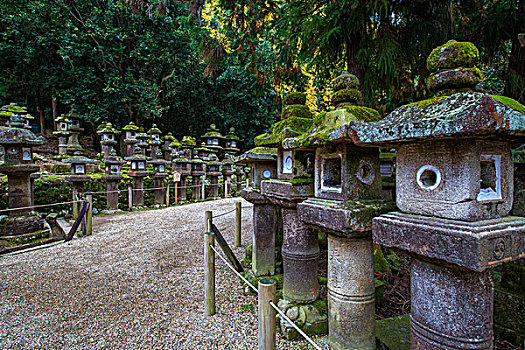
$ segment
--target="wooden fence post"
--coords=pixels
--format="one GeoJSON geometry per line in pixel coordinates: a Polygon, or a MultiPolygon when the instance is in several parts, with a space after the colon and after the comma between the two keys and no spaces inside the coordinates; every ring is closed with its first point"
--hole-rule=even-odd
{"type": "MultiPolygon", "coordinates": [[[[73,214],[72,214],[74,219],[77,219],[79,214],[79,203],[75,202],[73,204],[73,214]]],[[[74,187],[72,191],[72,197],[73,201],[77,201],[78,199],[78,194],[76,188],[74,187]]]]}
{"type": "Polygon", "coordinates": [[[236,202],[235,204],[236,208],[235,215],[236,213],[235,222],[235,246],[237,247],[241,247],[241,223],[242,207],[242,203],[240,202],[236,202]]]}
{"type": "Polygon", "coordinates": [[[258,286],[258,350],[275,350],[275,311],[269,302],[274,302],[276,291],[276,283],[274,279],[268,278],[264,278],[259,281],[258,286]]]}
{"type": "MultiPolygon", "coordinates": [[[[205,316],[210,316],[215,314],[215,253],[210,246],[214,246],[214,232],[206,232],[204,236],[204,259],[205,271],[204,275],[205,283],[205,290],[204,294],[205,304],[205,316]]],[[[211,213],[210,211],[205,213],[211,213]]]]}
{"type": "Polygon", "coordinates": [[[86,235],[91,235],[92,233],[92,226],[93,206],[93,195],[89,194],[85,196],[87,197],[86,198],[89,206],[86,216],[86,235]]]}
{"type": "Polygon", "coordinates": [[[169,199],[169,195],[170,185],[169,180],[168,178],[166,189],[165,203],[166,207],[169,207],[170,205],[169,199]]]}

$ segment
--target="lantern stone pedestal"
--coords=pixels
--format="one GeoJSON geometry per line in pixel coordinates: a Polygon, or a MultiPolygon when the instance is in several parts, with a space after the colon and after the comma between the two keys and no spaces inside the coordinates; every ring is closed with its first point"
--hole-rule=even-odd
{"type": "Polygon", "coordinates": [[[111,174],[107,175],[102,175],[101,178],[104,181],[106,181],[107,201],[107,210],[111,211],[118,210],[119,195],[118,191],[119,191],[118,183],[123,179],[123,176],[119,174],[111,174]]]}
{"type": "Polygon", "coordinates": [[[202,200],[201,189],[201,176],[204,176],[206,173],[204,167],[204,162],[198,158],[194,158],[191,162],[192,169],[191,173],[192,181],[192,196],[193,200],[198,201],[202,200]]]}
{"type": "Polygon", "coordinates": [[[187,197],[187,184],[186,186],[188,176],[191,176],[191,165],[190,161],[184,158],[176,158],[173,162],[173,167],[176,171],[180,172],[180,182],[177,187],[177,199],[180,201],[186,201],[187,197]]]}
{"type": "Polygon", "coordinates": [[[260,193],[260,189],[250,188],[246,188],[241,193],[242,198],[253,204],[253,236],[252,259],[252,270],[256,276],[275,275],[275,244],[278,227],[278,210],[275,205],[260,193]]]}
{"type": "Polygon", "coordinates": [[[154,193],[154,204],[157,205],[165,205],[166,194],[166,190],[165,179],[167,179],[169,175],[164,173],[158,173],[154,175],[154,184],[155,188],[154,193]]]}
{"type": "Polygon", "coordinates": [[[219,176],[221,176],[220,167],[223,164],[219,162],[210,162],[206,164],[206,175],[210,180],[210,196],[213,198],[219,198],[219,176]]]}
{"type": "Polygon", "coordinates": [[[233,164],[230,160],[223,162],[222,173],[224,181],[224,197],[228,199],[231,195],[231,187],[232,182],[231,180],[234,173],[232,169],[233,164]]]}
{"type": "Polygon", "coordinates": [[[236,181],[236,192],[239,193],[242,191],[242,185],[243,183],[242,179],[244,172],[244,166],[240,165],[236,165],[235,169],[236,181]]]}

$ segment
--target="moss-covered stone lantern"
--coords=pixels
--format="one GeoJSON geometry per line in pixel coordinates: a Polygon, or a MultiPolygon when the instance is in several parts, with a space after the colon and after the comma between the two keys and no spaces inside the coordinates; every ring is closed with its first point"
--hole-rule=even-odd
{"type": "Polygon", "coordinates": [[[225,147],[224,148],[225,156],[226,158],[230,158],[237,155],[240,151],[240,143],[243,141],[236,135],[235,134],[235,128],[231,126],[229,133],[224,138],[225,147]]]}
{"type": "Polygon", "coordinates": [[[68,140],[67,147],[67,154],[73,155],[77,152],[85,153],[79,141],[79,135],[85,130],[81,126],[81,118],[79,114],[75,112],[74,107],[72,107],[70,111],[67,115],[67,117],[71,122],[69,126],[70,135],[68,140]]]}
{"type": "Polygon", "coordinates": [[[169,163],[168,161],[159,159],[149,161],[149,163],[153,165],[154,173],[154,205],[163,205],[167,203],[165,203],[166,191],[166,186],[165,181],[169,175],[166,171],[166,167],[169,163]]]}
{"type": "Polygon", "coordinates": [[[205,162],[202,160],[196,154],[190,162],[191,166],[192,188],[192,198],[195,200],[202,200],[201,189],[202,182],[201,177],[206,175],[205,166],[205,162]]]}
{"type": "Polygon", "coordinates": [[[332,85],[334,110],[317,116],[311,128],[303,134],[283,141],[284,149],[315,146],[314,185],[315,198],[308,199],[297,205],[300,220],[314,229],[326,232],[328,239],[328,318],[330,348],[339,350],[348,349],[375,349],[375,304],[374,263],[372,233],[372,218],[395,208],[394,202],[386,203],[381,200],[381,178],[379,168],[379,148],[356,147],[346,133],[352,121],[377,121],[381,118],[377,110],[357,105],[361,98],[358,79],[348,72],[344,72],[333,80],[332,85]]]}
{"type": "Polygon", "coordinates": [[[450,41],[431,52],[426,64],[432,74],[428,81],[430,89],[437,92],[435,97],[398,108],[380,122],[370,124],[354,122],[349,129],[349,135],[357,144],[396,148],[397,204],[401,211],[383,215],[373,220],[373,239],[378,244],[407,252],[415,257],[411,270],[411,349],[493,349],[493,267],[525,257],[525,218],[507,216],[512,207],[513,197],[513,167],[510,147],[524,143],[525,134],[525,107],[510,98],[472,91],[472,87],[479,81],[479,71],[474,67],[480,56],[477,49],[472,43],[450,41]]]}
{"type": "MultiPolygon", "coordinates": [[[[77,151],[73,157],[68,158],[63,161],[70,164],[70,174],[65,177],[65,179],[73,184],[73,197],[79,199],[84,197],[84,186],[86,182],[91,181],[91,177],[86,173],[88,173],[87,164],[95,162],[93,160],[83,156],[81,151],[77,151]]],[[[76,215],[79,213],[80,203],[73,203],[74,215],[76,215]]]]}
{"type": "MultiPolygon", "coordinates": [[[[34,164],[32,147],[44,144],[43,138],[37,137],[30,131],[24,128],[25,122],[21,116],[16,114],[11,114],[9,123],[10,127],[6,127],[0,130],[0,149],[3,149],[4,155],[4,161],[0,166],[0,173],[6,174],[8,178],[8,201],[10,209],[21,208],[20,210],[9,211],[9,216],[31,216],[32,209],[27,207],[32,206],[32,195],[30,175],[39,171],[39,166],[34,164]]],[[[39,227],[42,223],[39,218],[30,221],[40,222],[39,227]]],[[[10,225],[6,225],[10,229],[14,229],[10,225]]],[[[14,233],[25,233],[19,232],[15,229],[14,233]]],[[[30,229],[38,229],[36,226],[30,229]]]]}
{"type": "Polygon", "coordinates": [[[118,144],[117,135],[121,132],[113,126],[112,123],[107,123],[105,124],[101,124],[97,130],[97,134],[100,135],[100,141],[102,148],[102,150],[104,157],[108,157],[113,149],[114,151],[114,146],[118,144]]]}
{"type": "MultiPolygon", "coordinates": [[[[279,307],[284,310],[301,305],[303,310],[307,309],[315,313],[315,308],[311,308],[306,304],[313,303],[318,297],[319,289],[317,272],[319,251],[317,232],[304,224],[299,219],[297,213],[297,204],[314,195],[314,149],[309,146],[290,149],[284,149],[282,143],[284,139],[300,135],[309,129],[313,123],[312,114],[306,105],[306,95],[302,93],[291,93],[285,97],[286,106],[283,110],[281,120],[272,126],[269,132],[255,137],[255,144],[259,146],[278,147],[277,172],[278,179],[263,180],[261,184],[261,194],[265,196],[273,203],[281,208],[283,224],[283,240],[281,252],[283,259],[283,298],[279,302],[279,307]]],[[[312,325],[311,330],[323,331],[320,327],[314,327],[317,322],[326,324],[325,317],[317,317],[312,315],[306,322],[312,325]]],[[[281,328],[286,335],[293,329],[282,321],[281,328]]]]}
{"type": "Polygon", "coordinates": [[[14,114],[18,115],[22,117],[24,122],[23,128],[30,129],[30,121],[35,119],[34,117],[27,113],[27,107],[19,106],[14,102],[2,107],[2,112],[0,112],[0,118],[4,118],[5,122],[5,126],[10,126],[10,116],[14,114]]]}
{"type": "Polygon", "coordinates": [[[213,152],[217,154],[223,151],[223,147],[221,145],[224,139],[224,137],[217,128],[215,124],[210,124],[210,126],[205,134],[201,136],[201,140],[205,143],[205,147],[212,150],[213,152]]]}
{"type": "Polygon", "coordinates": [[[13,113],[9,112],[8,107],[9,106],[5,105],[0,108],[0,129],[7,127],[10,117],[13,113]]]}
{"type": "Polygon", "coordinates": [[[119,190],[118,186],[119,182],[123,179],[121,172],[122,167],[125,162],[121,157],[117,156],[115,149],[111,149],[109,155],[104,158],[104,166],[105,174],[101,176],[102,180],[106,181],[107,199],[107,210],[118,210],[118,202],[119,190]]]}
{"type": "Polygon", "coordinates": [[[220,170],[222,163],[217,161],[206,162],[206,177],[210,179],[210,194],[212,198],[218,198],[219,196],[219,178],[222,174],[220,170]]]}
{"type": "Polygon", "coordinates": [[[231,195],[232,187],[231,182],[232,184],[232,176],[234,173],[233,166],[233,162],[230,158],[226,157],[222,162],[222,167],[221,171],[223,176],[224,184],[224,194],[225,198],[229,198],[231,195]]]}
{"type": "Polygon", "coordinates": [[[217,159],[217,151],[206,147],[206,143],[202,142],[200,147],[194,148],[194,153],[195,151],[198,157],[198,158],[202,160],[207,161],[211,160],[211,158],[217,159]]]}
{"type": "Polygon", "coordinates": [[[250,167],[252,180],[251,187],[242,190],[241,195],[243,198],[253,204],[253,225],[252,268],[253,272],[258,276],[265,275],[273,275],[275,272],[275,243],[277,235],[279,214],[278,208],[264,196],[260,192],[261,181],[271,179],[277,177],[277,148],[257,147],[246,152],[234,160],[238,169],[244,169],[245,164],[250,167]]]}
{"type": "Polygon", "coordinates": [[[169,134],[163,136],[162,139],[162,145],[163,159],[167,161],[171,162],[172,158],[172,155],[176,155],[174,154],[179,151],[181,145],[179,141],[173,136],[171,132],[167,133],[169,134]]]}
{"type": "Polygon", "coordinates": [[[67,154],[67,142],[70,135],[69,126],[71,122],[64,113],[55,119],[56,129],[52,134],[58,137],[58,149],[59,155],[63,155],[63,156],[67,154]]]}
{"type": "Polygon", "coordinates": [[[161,132],[156,125],[157,124],[153,124],[151,128],[148,130],[148,134],[150,138],[149,140],[150,150],[150,159],[156,160],[160,157],[158,156],[162,156],[160,147],[162,143],[161,140],[161,132]]]}
{"type": "Polygon", "coordinates": [[[184,158],[191,160],[193,157],[193,150],[196,146],[196,140],[194,137],[188,136],[184,136],[181,142],[182,146],[181,148],[182,152],[181,157],[184,158]]]}
{"type": "Polygon", "coordinates": [[[136,135],[136,137],[138,141],[135,147],[134,152],[134,156],[136,153],[136,148],[138,147],[141,155],[142,153],[145,157],[147,153],[147,149],[149,145],[150,136],[146,133],[145,133],[143,128],[141,127],[140,126],[139,131],[136,135]]]}
{"type": "Polygon", "coordinates": [[[138,142],[138,138],[137,140],[136,135],[139,129],[138,125],[137,127],[132,121],[128,125],[124,126],[122,130],[125,132],[124,138],[122,141],[124,144],[124,153],[125,157],[130,157],[133,155],[134,151],[135,144],[139,143],[138,142]]]}
{"type": "Polygon", "coordinates": [[[127,175],[133,178],[133,187],[132,202],[133,206],[139,206],[139,207],[144,205],[144,185],[143,181],[144,177],[149,175],[146,165],[147,157],[143,154],[144,148],[141,148],[138,144],[135,147],[133,156],[124,158],[125,160],[130,162],[130,170],[127,175]]]}

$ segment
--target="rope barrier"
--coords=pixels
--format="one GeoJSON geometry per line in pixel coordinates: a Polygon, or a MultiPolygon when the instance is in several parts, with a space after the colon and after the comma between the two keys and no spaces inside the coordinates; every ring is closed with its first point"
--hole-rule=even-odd
{"type": "Polygon", "coordinates": [[[281,319],[285,319],[295,330],[305,338],[305,340],[309,342],[313,347],[319,350],[324,350],[320,347],[307,335],[292,321],[271,301],[270,300],[270,305],[274,308],[279,315],[281,319]]]}
{"type": "Polygon", "coordinates": [[[18,211],[22,210],[38,208],[55,206],[68,204],[84,202],[83,200],[76,200],[72,201],[64,202],[48,204],[33,206],[24,207],[16,208],[12,208],[8,209],[0,210],[0,213],[5,212],[18,211]]]}
{"type": "Polygon", "coordinates": [[[103,194],[118,193],[127,192],[127,189],[126,191],[122,190],[116,190],[112,191],[107,191],[91,192],[84,192],[84,194],[88,195],[103,194]]]}
{"type": "Polygon", "coordinates": [[[212,250],[216,253],[231,270],[233,272],[240,278],[252,289],[257,293],[258,293],[258,291],[256,287],[254,286],[245,278],[238,272],[235,269],[212,245],[209,245],[212,250]]]}
{"type": "Polygon", "coordinates": [[[232,210],[216,215],[213,216],[213,218],[217,218],[231,213],[235,211],[237,209],[232,209],[232,210]]]}

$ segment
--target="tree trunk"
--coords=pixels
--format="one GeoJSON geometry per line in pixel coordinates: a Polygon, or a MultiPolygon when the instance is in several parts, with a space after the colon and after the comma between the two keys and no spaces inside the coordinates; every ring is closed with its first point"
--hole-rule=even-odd
{"type": "Polygon", "coordinates": [[[45,119],[43,111],[40,107],[41,106],[37,106],[37,110],[39,114],[40,126],[40,132],[41,134],[45,134],[46,133],[45,124],[45,119]]]}
{"type": "Polygon", "coordinates": [[[517,34],[511,38],[511,45],[512,43],[511,52],[509,58],[509,63],[508,70],[505,81],[504,95],[510,97],[519,101],[520,103],[525,104],[525,48],[520,45],[517,34]]]}

